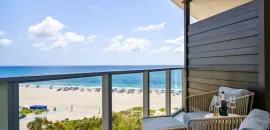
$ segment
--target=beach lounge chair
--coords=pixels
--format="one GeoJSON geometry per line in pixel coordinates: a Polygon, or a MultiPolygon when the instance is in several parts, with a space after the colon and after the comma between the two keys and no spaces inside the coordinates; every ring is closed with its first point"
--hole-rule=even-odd
{"type": "Polygon", "coordinates": [[[100,92],[101,89],[100,88],[96,88],[95,91],[96,92],[100,92]]]}
{"type": "Polygon", "coordinates": [[[129,94],[134,92],[130,89],[130,91],[129,89],[127,93],[129,94]]]}
{"type": "Polygon", "coordinates": [[[66,86],[63,91],[69,91],[69,90],[66,86]]]}
{"type": "Polygon", "coordinates": [[[165,93],[165,90],[161,90],[161,93],[165,93]]]}
{"type": "Polygon", "coordinates": [[[117,92],[117,88],[113,88],[112,91],[113,92],[117,92]]]}
{"type": "Polygon", "coordinates": [[[124,93],[126,91],[124,90],[126,89],[122,88],[118,90],[118,93],[124,93]]]}
{"type": "Polygon", "coordinates": [[[73,90],[74,91],[78,90],[79,88],[78,87],[74,87],[73,90]]]}

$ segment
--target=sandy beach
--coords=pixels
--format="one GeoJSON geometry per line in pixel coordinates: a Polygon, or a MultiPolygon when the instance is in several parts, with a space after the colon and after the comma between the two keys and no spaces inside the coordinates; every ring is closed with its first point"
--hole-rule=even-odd
{"type": "MultiPolygon", "coordinates": [[[[75,91],[69,90],[71,91],[56,91],[60,87],[55,87],[51,89],[48,87],[41,86],[39,89],[34,86],[28,86],[30,87],[20,86],[20,106],[27,105],[47,105],[49,110],[50,110],[49,114],[45,114],[44,116],[53,121],[58,120],[63,120],[68,117],[70,120],[75,119],[81,119],[84,117],[101,116],[101,107],[102,103],[101,98],[101,91],[96,93],[94,89],[90,92],[87,91],[87,88],[84,88],[84,92],[81,92],[80,89],[75,91]],[[53,107],[56,107],[57,111],[52,113],[53,107]],[[73,106],[73,110],[74,111],[70,112],[71,104],[73,106]]],[[[138,92],[138,89],[134,93],[130,94],[126,92],[120,93],[114,92],[112,95],[112,102],[113,100],[112,107],[113,111],[119,111],[129,109],[133,107],[139,106],[143,106],[143,94],[138,92]]],[[[165,93],[155,93],[153,89],[153,91],[150,95],[150,108],[157,110],[161,108],[165,108],[165,93]]],[[[172,109],[175,107],[181,108],[182,95],[172,95],[171,99],[172,103],[172,109]]],[[[36,115],[27,115],[26,120],[20,120],[20,130],[27,130],[26,126],[27,122],[31,121],[35,118],[30,118],[36,115]]],[[[161,112],[156,114],[162,114],[161,112]]]]}

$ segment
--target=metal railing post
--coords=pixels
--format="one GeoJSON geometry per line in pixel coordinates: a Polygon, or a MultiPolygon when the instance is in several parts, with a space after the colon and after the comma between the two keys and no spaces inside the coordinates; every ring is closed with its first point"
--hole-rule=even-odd
{"type": "Polygon", "coordinates": [[[102,129],[105,130],[112,130],[112,75],[110,74],[103,74],[102,77],[102,129]]]}
{"type": "Polygon", "coordinates": [[[165,99],[166,107],[166,115],[169,116],[171,115],[171,70],[169,69],[167,70],[166,71],[166,101],[165,99]]]}
{"type": "Polygon", "coordinates": [[[0,116],[0,123],[1,121],[0,129],[3,130],[19,130],[19,84],[16,82],[0,82],[0,116]]]}
{"type": "Polygon", "coordinates": [[[143,117],[149,117],[149,107],[150,109],[149,100],[150,93],[149,88],[149,71],[144,71],[143,74],[143,117]]]}

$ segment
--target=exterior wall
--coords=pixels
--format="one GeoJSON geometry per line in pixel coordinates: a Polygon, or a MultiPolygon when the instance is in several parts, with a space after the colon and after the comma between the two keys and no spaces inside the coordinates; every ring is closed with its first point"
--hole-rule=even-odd
{"type": "Polygon", "coordinates": [[[6,83],[0,82],[0,104],[1,102],[0,111],[0,129],[3,130],[8,130],[8,120],[9,122],[8,117],[8,84],[6,83]]]}
{"type": "Polygon", "coordinates": [[[254,106],[264,105],[264,101],[262,101],[264,94],[259,87],[258,83],[259,81],[259,67],[260,61],[259,50],[260,42],[259,38],[260,33],[259,28],[258,2],[254,1],[209,18],[191,25],[189,26],[188,33],[188,40],[186,48],[188,57],[187,62],[188,71],[187,73],[188,77],[187,86],[188,96],[194,95],[211,91],[216,90],[221,86],[226,86],[236,88],[248,89],[256,93],[255,102],[254,106]]]}

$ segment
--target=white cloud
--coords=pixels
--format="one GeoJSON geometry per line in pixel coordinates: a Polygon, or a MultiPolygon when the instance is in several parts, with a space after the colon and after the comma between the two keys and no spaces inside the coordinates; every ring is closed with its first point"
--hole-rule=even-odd
{"type": "Polygon", "coordinates": [[[57,41],[50,47],[55,48],[66,48],[68,46],[68,42],[64,41],[57,41]]]}
{"type": "Polygon", "coordinates": [[[183,44],[184,42],[184,36],[179,36],[181,37],[177,37],[176,39],[169,40],[165,40],[165,43],[178,44],[183,44]]]}
{"type": "Polygon", "coordinates": [[[117,36],[116,36],[113,38],[108,41],[117,42],[118,42],[124,38],[124,35],[119,35],[117,36]]]}
{"type": "Polygon", "coordinates": [[[65,36],[61,36],[58,40],[60,41],[71,42],[79,43],[84,42],[85,38],[83,35],[80,35],[76,33],[72,32],[67,32],[63,35],[65,36]]]}
{"type": "Polygon", "coordinates": [[[52,43],[54,44],[48,45],[45,43],[35,43],[34,42],[33,47],[38,48],[42,50],[50,50],[56,48],[64,48],[62,49],[67,50],[66,46],[67,47],[68,46],[68,42],[64,41],[55,41],[57,42],[52,43]]]}
{"type": "Polygon", "coordinates": [[[33,47],[38,48],[41,50],[43,50],[43,51],[52,49],[52,46],[49,46],[44,43],[35,43],[34,42],[33,47]]]}
{"type": "Polygon", "coordinates": [[[165,27],[166,23],[165,22],[163,23],[150,25],[148,26],[140,26],[133,29],[133,31],[146,31],[159,30],[163,29],[165,27]]]}
{"type": "Polygon", "coordinates": [[[97,37],[97,35],[89,35],[86,39],[86,44],[87,44],[95,42],[95,41],[97,37]]]}
{"type": "Polygon", "coordinates": [[[142,51],[146,50],[145,46],[151,43],[149,40],[145,39],[140,39],[132,38],[128,38],[130,39],[126,39],[123,43],[122,47],[118,49],[120,50],[119,51],[134,52],[138,51],[142,51]]]}
{"type": "MultiPolygon", "coordinates": [[[[63,32],[63,30],[66,26],[55,19],[49,16],[48,16],[41,22],[35,25],[31,25],[28,29],[28,31],[30,38],[32,38],[36,41],[41,41],[41,42],[33,44],[33,47],[38,48],[42,50],[49,50],[55,48],[63,48],[66,50],[69,43],[85,43],[86,39],[85,36],[78,34],[74,32],[63,32]],[[49,44],[49,43],[53,43],[54,44],[49,44]]],[[[87,40],[91,40],[93,41],[95,37],[88,37],[87,40]]]]}
{"type": "Polygon", "coordinates": [[[56,20],[50,16],[48,16],[40,23],[33,25],[32,25],[28,28],[28,32],[30,36],[30,37],[35,38],[53,39],[55,39],[61,35],[61,31],[64,27],[65,29],[65,25],[61,23],[57,20],[56,20]]]}
{"type": "Polygon", "coordinates": [[[4,34],[5,32],[4,31],[0,31],[0,36],[4,34]]]}
{"type": "Polygon", "coordinates": [[[105,48],[103,51],[107,52],[112,51],[117,51],[121,48],[121,44],[119,43],[112,43],[114,44],[110,44],[109,47],[105,48]]]}
{"type": "Polygon", "coordinates": [[[113,37],[115,38],[109,39],[109,42],[112,44],[108,45],[110,46],[106,48],[102,51],[108,52],[106,51],[117,51],[120,47],[121,49],[122,44],[121,46],[120,40],[124,38],[124,36],[123,35],[119,35],[117,36],[113,37]]]}
{"type": "Polygon", "coordinates": [[[0,45],[7,45],[12,43],[12,40],[8,39],[0,39],[0,45]]]}
{"type": "Polygon", "coordinates": [[[163,52],[168,52],[173,48],[169,46],[164,46],[160,48],[155,50],[150,51],[150,53],[154,53],[163,52]]]}
{"type": "Polygon", "coordinates": [[[176,48],[172,51],[177,52],[184,52],[184,45],[182,44],[180,45],[178,45],[180,46],[176,48]]]}
{"type": "Polygon", "coordinates": [[[121,40],[125,37],[122,35],[118,35],[120,36],[117,36],[109,40],[112,43],[108,46],[110,47],[105,48],[103,51],[107,52],[108,51],[128,52],[134,52],[147,50],[146,47],[147,45],[151,43],[152,42],[146,39],[129,38],[124,40],[124,41],[121,42],[121,40]]]}

